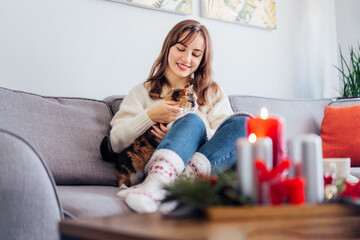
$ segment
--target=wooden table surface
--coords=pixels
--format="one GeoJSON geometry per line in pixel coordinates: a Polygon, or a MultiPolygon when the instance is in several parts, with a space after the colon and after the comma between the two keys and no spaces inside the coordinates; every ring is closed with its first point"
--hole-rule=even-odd
{"type": "Polygon", "coordinates": [[[274,239],[278,240],[285,239],[360,239],[360,215],[333,216],[321,217],[323,216],[309,217],[284,217],[243,219],[211,220],[204,218],[176,219],[163,217],[161,213],[145,214],[136,214],[131,214],[98,218],[94,218],[75,220],[68,220],[62,221],[59,225],[60,232],[63,239],[76,239],[109,240],[117,239],[126,240],[141,240],[184,239],[234,240],[249,239],[274,239]]]}

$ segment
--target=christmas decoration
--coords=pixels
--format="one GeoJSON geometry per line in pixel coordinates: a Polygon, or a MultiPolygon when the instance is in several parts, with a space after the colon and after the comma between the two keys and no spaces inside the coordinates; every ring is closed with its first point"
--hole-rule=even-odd
{"type": "Polygon", "coordinates": [[[190,205],[202,208],[213,206],[218,206],[235,205],[239,206],[244,205],[252,205],[253,203],[252,199],[248,198],[236,191],[236,172],[231,169],[217,176],[213,175],[209,176],[205,176],[201,175],[195,179],[191,179],[186,177],[181,177],[175,181],[172,185],[165,187],[167,194],[163,202],[167,202],[176,201],[181,204],[190,205]]]}

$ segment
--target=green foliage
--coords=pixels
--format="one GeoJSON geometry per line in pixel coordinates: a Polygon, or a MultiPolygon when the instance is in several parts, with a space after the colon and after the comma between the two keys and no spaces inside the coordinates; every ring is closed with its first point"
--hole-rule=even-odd
{"type": "Polygon", "coordinates": [[[184,177],[179,178],[172,185],[165,188],[168,192],[166,197],[162,202],[176,201],[187,205],[191,205],[202,208],[210,206],[239,205],[252,204],[251,200],[240,194],[236,190],[236,172],[233,170],[229,170],[217,176],[200,176],[194,180],[184,177]]]}
{"type": "Polygon", "coordinates": [[[355,49],[351,46],[350,50],[350,62],[348,63],[345,59],[343,55],[340,47],[339,46],[341,61],[341,68],[336,67],[339,71],[341,73],[343,84],[343,88],[340,92],[341,96],[340,98],[359,98],[360,96],[360,46],[358,42],[358,47],[359,48],[355,49]]]}

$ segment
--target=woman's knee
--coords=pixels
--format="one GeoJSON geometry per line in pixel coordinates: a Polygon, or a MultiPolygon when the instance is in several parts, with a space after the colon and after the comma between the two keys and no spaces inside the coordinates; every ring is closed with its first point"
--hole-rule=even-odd
{"type": "Polygon", "coordinates": [[[222,129],[225,131],[229,131],[233,133],[235,135],[241,136],[245,136],[246,134],[247,129],[246,128],[246,122],[249,117],[247,116],[240,115],[238,116],[234,116],[224,121],[221,125],[218,130],[222,129]]]}
{"type": "Polygon", "coordinates": [[[245,126],[245,124],[248,118],[249,118],[248,116],[240,115],[238,116],[234,116],[226,120],[223,124],[229,124],[239,126],[245,126]]]}
{"type": "Polygon", "coordinates": [[[205,125],[201,118],[196,114],[194,113],[189,113],[178,119],[174,122],[174,126],[175,124],[179,124],[181,123],[190,126],[198,127],[199,128],[204,128],[202,129],[206,130],[205,125]]]}

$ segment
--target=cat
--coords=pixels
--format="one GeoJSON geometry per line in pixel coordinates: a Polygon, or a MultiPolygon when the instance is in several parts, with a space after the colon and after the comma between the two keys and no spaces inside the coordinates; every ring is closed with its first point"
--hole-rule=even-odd
{"type": "MultiPolygon", "coordinates": [[[[109,162],[115,162],[116,168],[116,174],[119,186],[127,187],[135,185],[141,182],[144,178],[144,169],[146,164],[159,144],[156,140],[156,138],[151,132],[152,127],[140,136],[128,147],[119,153],[113,151],[108,137],[106,135],[103,139],[100,146],[100,152],[103,160],[109,162]]],[[[179,103],[179,107],[184,108],[184,112],[194,112],[197,108],[197,96],[192,90],[192,86],[188,85],[183,88],[173,89],[164,97],[164,100],[169,101],[175,101],[179,103]]]]}

